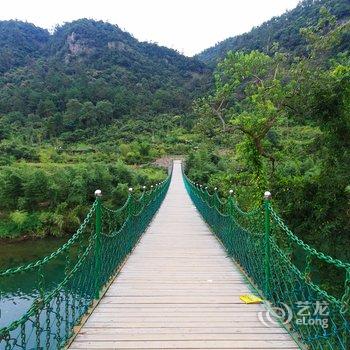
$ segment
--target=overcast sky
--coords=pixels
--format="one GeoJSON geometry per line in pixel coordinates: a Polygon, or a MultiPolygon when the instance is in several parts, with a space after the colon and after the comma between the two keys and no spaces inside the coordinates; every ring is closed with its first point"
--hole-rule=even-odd
{"type": "Polygon", "coordinates": [[[55,25],[83,17],[107,21],[118,26],[134,35],[138,40],[156,42],[161,45],[176,49],[190,56],[203,50],[228,37],[243,33],[274,16],[278,15],[296,6],[299,0],[53,0],[14,0],[6,1],[2,0],[0,12],[0,19],[18,19],[27,21],[51,30],[55,25]]]}

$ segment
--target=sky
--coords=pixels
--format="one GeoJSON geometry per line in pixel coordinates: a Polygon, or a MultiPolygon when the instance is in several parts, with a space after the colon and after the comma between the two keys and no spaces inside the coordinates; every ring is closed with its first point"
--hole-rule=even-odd
{"type": "Polygon", "coordinates": [[[44,28],[51,30],[58,24],[81,18],[89,18],[107,21],[113,24],[117,24],[120,28],[127,31],[139,40],[153,42],[175,49],[188,56],[196,54],[220,41],[232,36],[249,31],[252,27],[257,26],[270,18],[281,14],[287,10],[295,7],[300,0],[15,0],[3,1],[0,12],[0,20],[15,19],[27,21],[44,28]]]}

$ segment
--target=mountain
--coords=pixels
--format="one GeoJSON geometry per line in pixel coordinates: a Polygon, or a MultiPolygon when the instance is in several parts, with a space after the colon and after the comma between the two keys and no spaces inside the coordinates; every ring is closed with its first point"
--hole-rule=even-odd
{"type": "Polygon", "coordinates": [[[39,57],[43,54],[50,36],[48,31],[37,27],[32,24],[18,21],[11,20],[9,21],[0,21],[0,73],[3,73],[9,70],[29,63],[30,61],[39,57]]]}
{"type": "MultiPolygon", "coordinates": [[[[252,29],[250,32],[230,38],[218,43],[213,47],[206,49],[195,57],[206,63],[214,64],[225,56],[228,51],[243,51],[248,52],[254,50],[268,52],[273,44],[277,43],[280,51],[282,50],[298,54],[303,54],[306,50],[306,42],[300,33],[300,29],[311,26],[316,25],[321,17],[320,11],[323,6],[341,23],[350,19],[350,0],[304,0],[299,3],[297,7],[290,11],[288,11],[281,16],[273,18],[259,26],[252,29]]],[[[340,46],[343,50],[350,49],[350,38],[344,37],[340,46]]]]}
{"type": "Polygon", "coordinates": [[[2,45],[0,67],[0,112],[11,125],[15,124],[42,127],[55,135],[62,132],[86,129],[108,124],[116,119],[124,117],[146,117],[161,113],[182,113],[189,110],[193,99],[203,93],[211,82],[210,71],[205,64],[194,58],[188,58],[173,50],[152,43],[140,42],[117,26],[105,22],[86,19],[82,19],[57,27],[52,35],[31,24],[15,21],[0,22],[1,33],[0,38],[2,45]],[[11,58],[6,61],[6,54],[11,58]]]}

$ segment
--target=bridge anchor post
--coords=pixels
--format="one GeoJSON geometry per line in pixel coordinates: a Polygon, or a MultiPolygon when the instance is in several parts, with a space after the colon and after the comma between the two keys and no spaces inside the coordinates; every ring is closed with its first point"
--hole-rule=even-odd
{"type": "Polygon", "coordinates": [[[99,284],[100,279],[101,267],[101,243],[102,221],[102,211],[101,204],[102,194],[101,190],[96,190],[94,194],[95,194],[96,200],[95,223],[96,242],[95,245],[95,299],[99,299],[100,283],[99,284]]]}
{"type": "Polygon", "coordinates": [[[270,236],[271,232],[270,221],[271,212],[270,207],[271,194],[268,190],[264,194],[264,202],[265,220],[265,224],[264,247],[265,252],[264,261],[265,278],[264,287],[264,293],[266,298],[270,300],[271,294],[271,264],[270,257],[271,259],[270,252],[270,236]]]}

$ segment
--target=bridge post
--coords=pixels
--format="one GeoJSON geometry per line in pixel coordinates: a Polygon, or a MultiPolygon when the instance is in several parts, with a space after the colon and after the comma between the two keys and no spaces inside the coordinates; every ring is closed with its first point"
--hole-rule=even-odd
{"type": "MultiPolygon", "coordinates": [[[[228,205],[227,213],[229,217],[230,229],[230,233],[235,237],[233,234],[234,234],[235,228],[235,223],[234,218],[235,220],[234,205],[234,200],[233,191],[231,188],[229,191],[229,196],[227,200],[227,207],[228,205]]],[[[236,249],[237,249],[235,244],[233,244],[232,247],[234,254],[236,253],[236,249]]]]}
{"type": "Polygon", "coordinates": [[[264,263],[265,277],[264,290],[264,294],[268,300],[271,296],[271,272],[270,268],[271,264],[270,259],[270,235],[271,231],[270,222],[270,214],[271,216],[270,208],[270,204],[271,194],[268,190],[264,194],[264,201],[265,221],[265,225],[264,246],[265,250],[264,263]]]}
{"type": "Polygon", "coordinates": [[[102,194],[101,190],[96,190],[94,194],[95,194],[96,200],[95,223],[96,242],[95,245],[95,299],[99,299],[99,295],[100,285],[99,283],[101,270],[101,243],[102,221],[102,211],[101,204],[102,194]]]}
{"type": "Polygon", "coordinates": [[[132,205],[133,205],[132,201],[133,199],[132,195],[133,189],[131,186],[128,190],[129,194],[128,192],[128,197],[127,214],[130,218],[133,213],[134,213],[132,205]]]}
{"type": "Polygon", "coordinates": [[[232,217],[234,217],[234,204],[233,200],[234,202],[233,193],[234,192],[231,188],[229,191],[229,196],[227,201],[228,207],[228,214],[232,217]]]}
{"type": "Polygon", "coordinates": [[[214,207],[218,209],[219,210],[220,210],[220,206],[219,203],[220,205],[218,198],[218,191],[217,193],[218,188],[216,187],[214,188],[213,199],[213,203],[214,207]]]}

